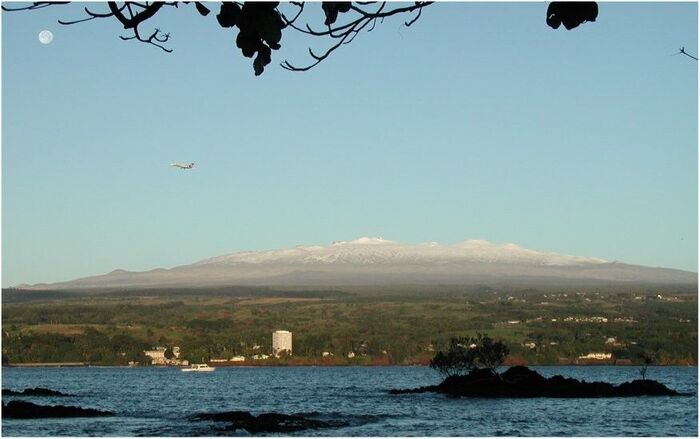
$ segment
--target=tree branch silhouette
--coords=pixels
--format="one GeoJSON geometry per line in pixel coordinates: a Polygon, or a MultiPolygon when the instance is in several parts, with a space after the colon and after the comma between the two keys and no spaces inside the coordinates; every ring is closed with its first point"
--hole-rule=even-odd
{"type": "MultiPolygon", "coordinates": [[[[362,31],[371,32],[387,18],[401,14],[416,14],[411,19],[403,22],[403,26],[410,27],[420,19],[424,8],[435,3],[431,1],[416,1],[408,5],[388,2],[362,1],[327,1],[309,4],[315,7],[320,6],[325,18],[323,29],[317,29],[307,22],[302,24],[298,23],[309,9],[306,2],[293,1],[289,3],[240,1],[219,1],[220,10],[216,17],[219,26],[226,28],[237,28],[236,44],[244,57],[253,58],[253,68],[256,76],[262,74],[265,67],[271,62],[273,50],[280,50],[283,30],[289,29],[316,38],[328,38],[334,43],[320,52],[308,49],[311,60],[307,64],[297,65],[285,60],[280,64],[282,68],[291,71],[308,71],[321,63],[342,46],[351,43],[362,31]],[[289,16],[279,9],[294,9],[289,16]]],[[[176,8],[193,2],[124,2],[106,1],[107,11],[95,12],[92,5],[83,9],[86,17],[73,20],[57,20],[61,25],[70,25],[100,19],[113,19],[118,21],[129,34],[119,36],[120,40],[129,41],[133,40],[154,46],[168,53],[174,51],[167,46],[171,36],[157,28],[149,33],[142,29],[142,25],[153,18],[167,6],[176,8]]],[[[595,21],[598,13],[597,2],[550,2],[547,9],[546,23],[556,30],[562,23],[567,30],[586,22],[595,21]]],[[[1,5],[4,11],[34,10],[54,5],[71,3],[66,1],[54,2],[43,1],[16,8],[1,5]]],[[[201,2],[195,1],[194,6],[199,15],[206,17],[212,11],[201,2]]],[[[681,49],[681,53],[693,58],[698,59],[681,49]]]]}
{"type": "Polygon", "coordinates": [[[342,45],[351,43],[357,35],[369,25],[372,25],[366,32],[371,32],[375,27],[377,20],[386,18],[394,15],[418,11],[417,16],[404,24],[407,28],[417,21],[421,14],[423,8],[433,3],[431,0],[426,2],[415,2],[414,5],[386,10],[387,2],[382,2],[372,11],[363,6],[376,6],[375,2],[356,2],[357,6],[353,5],[349,2],[324,2],[323,7],[326,18],[327,29],[322,31],[313,29],[308,23],[303,28],[294,24],[294,21],[288,20],[282,15],[286,25],[301,33],[317,37],[328,36],[339,41],[318,55],[309,48],[309,53],[314,61],[304,66],[296,66],[286,59],[280,65],[285,69],[291,71],[307,71],[319,64],[342,45]],[[350,12],[355,14],[344,24],[334,25],[340,13],[344,14],[350,12]]]}
{"type": "Polygon", "coordinates": [[[685,51],[684,47],[681,47],[679,50],[678,54],[682,54],[687,56],[697,61],[698,61],[698,58],[690,54],[685,51]]]}

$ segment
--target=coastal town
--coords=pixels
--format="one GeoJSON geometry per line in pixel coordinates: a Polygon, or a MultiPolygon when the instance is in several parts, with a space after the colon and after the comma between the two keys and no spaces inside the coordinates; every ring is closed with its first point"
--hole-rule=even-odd
{"type": "MultiPolygon", "coordinates": [[[[284,330],[278,330],[272,333],[272,353],[262,353],[262,346],[255,344],[252,348],[256,353],[248,357],[241,355],[235,355],[229,358],[217,358],[201,359],[207,363],[218,366],[225,366],[248,365],[252,362],[274,358],[289,357],[293,355],[292,338],[292,332],[284,330]]],[[[144,355],[150,359],[150,366],[188,366],[191,362],[181,357],[181,351],[179,346],[166,347],[158,346],[143,351],[144,355]]],[[[625,358],[613,358],[613,354],[609,352],[590,352],[579,356],[575,359],[574,364],[610,364],[627,365],[632,364],[632,360],[625,358]]],[[[360,354],[356,354],[353,350],[345,353],[346,358],[351,359],[358,355],[366,356],[367,342],[359,345],[360,354]]],[[[624,345],[618,342],[615,337],[611,337],[606,340],[606,345],[619,347],[624,345]]],[[[579,321],[607,322],[607,319],[600,317],[584,318],[579,321]]],[[[531,349],[538,349],[536,342],[523,342],[522,346],[531,349]]],[[[335,357],[333,352],[323,351],[320,356],[325,359],[335,357]]],[[[426,351],[431,352],[435,351],[433,344],[426,346],[426,351]]],[[[130,361],[128,366],[139,366],[138,362],[130,361]]],[[[510,325],[519,324],[519,321],[508,321],[510,325]]],[[[555,346],[558,342],[550,342],[550,345],[555,346]]],[[[562,363],[566,364],[568,359],[562,359],[562,363]]],[[[564,321],[575,321],[568,318],[564,321]]],[[[383,354],[387,354],[385,350],[383,354]]]]}
{"type": "MultiPolygon", "coordinates": [[[[247,359],[244,355],[236,355],[229,358],[212,358],[206,359],[206,362],[219,366],[223,366],[247,364],[246,361],[266,360],[270,358],[279,358],[285,356],[291,356],[293,352],[292,341],[292,332],[284,330],[277,330],[272,333],[272,352],[268,354],[262,352],[262,346],[256,344],[251,348],[257,352],[247,359]]],[[[157,366],[188,366],[191,362],[181,358],[180,346],[174,346],[170,348],[158,346],[151,349],[143,351],[144,355],[150,359],[150,365],[157,366]],[[170,356],[165,354],[170,352],[170,356]]],[[[137,366],[139,362],[130,361],[128,366],[137,366]]],[[[204,357],[201,361],[205,361],[204,357]]]]}

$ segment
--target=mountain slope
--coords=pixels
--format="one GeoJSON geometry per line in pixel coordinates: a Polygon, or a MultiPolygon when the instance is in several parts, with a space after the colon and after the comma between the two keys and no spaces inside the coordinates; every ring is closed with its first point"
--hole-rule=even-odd
{"type": "Polygon", "coordinates": [[[571,256],[526,249],[513,244],[498,245],[481,240],[469,240],[453,245],[442,245],[433,242],[416,245],[403,244],[379,238],[360,238],[352,241],[338,241],[326,246],[300,246],[279,250],[239,252],[203,260],[190,265],[140,272],[117,270],[107,274],[58,283],[34,285],[26,288],[35,289],[60,289],[177,286],[248,285],[324,285],[445,284],[512,281],[550,282],[555,281],[615,281],[644,283],[689,284],[697,283],[698,274],[679,270],[638,266],[588,257],[571,256]]]}

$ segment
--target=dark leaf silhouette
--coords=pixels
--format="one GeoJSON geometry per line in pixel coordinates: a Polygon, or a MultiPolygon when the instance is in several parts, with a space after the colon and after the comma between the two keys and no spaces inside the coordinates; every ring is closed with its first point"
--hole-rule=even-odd
{"type": "Polygon", "coordinates": [[[197,10],[202,16],[206,16],[210,13],[210,9],[209,9],[200,2],[195,2],[195,6],[197,10]]]}
{"type": "Polygon", "coordinates": [[[259,48],[257,57],[255,59],[253,64],[256,77],[263,73],[265,66],[271,62],[271,49],[266,46],[261,44],[260,48],[259,48]]]}
{"type": "Polygon", "coordinates": [[[329,26],[335,23],[337,19],[339,12],[348,12],[351,6],[351,2],[322,2],[322,8],[325,14],[326,18],[324,24],[329,26]]]}
{"type": "Polygon", "coordinates": [[[596,2],[552,2],[548,5],[546,22],[549,26],[557,30],[562,23],[568,31],[587,21],[595,21],[598,15],[598,6],[596,2]]]}
{"type": "Polygon", "coordinates": [[[239,47],[245,57],[252,58],[259,49],[262,44],[261,40],[257,35],[241,30],[238,35],[236,41],[237,47],[239,47]]]}
{"type": "Polygon", "coordinates": [[[237,24],[237,20],[241,10],[240,6],[238,4],[230,2],[224,2],[221,6],[219,14],[216,17],[218,22],[221,27],[228,28],[235,26],[237,24]]]}

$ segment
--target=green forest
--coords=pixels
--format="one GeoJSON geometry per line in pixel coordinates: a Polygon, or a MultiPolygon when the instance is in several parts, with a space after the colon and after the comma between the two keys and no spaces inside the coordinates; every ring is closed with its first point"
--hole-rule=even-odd
{"type": "Polygon", "coordinates": [[[613,361],[640,364],[646,356],[658,364],[697,364],[697,294],[694,287],[577,286],[532,288],[534,287],[474,286],[359,288],[304,290],[235,289],[179,290],[158,290],[58,293],[3,290],[2,321],[2,364],[77,362],[101,365],[151,364],[142,351],[156,346],[179,347],[182,357],[194,363],[245,355],[248,364],[425,364],[454,337],[483,333],[506,343],[510,352],[506,364],[573,364],[588,353],[611,353],[613,361]],[[271,332],[282,329],[293,332],[293,356],[252,361],[252,355],[271,352],[271,332]]]}

